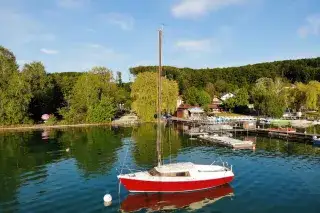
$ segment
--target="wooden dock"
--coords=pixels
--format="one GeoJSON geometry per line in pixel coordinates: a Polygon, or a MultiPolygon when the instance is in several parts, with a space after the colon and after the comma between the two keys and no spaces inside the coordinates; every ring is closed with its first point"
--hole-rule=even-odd
{"type": "Polygon", "coordinates": [[[197,137],[202,140],[220,145],[228,147],[235,149],[250,149],[254,150],[255,149],[255,145],[253,142],[249,141],[244,141],[232,138],[225,136],[219,136],[215,135],[211,136],[207,135],[204,135],[197,137]]]}

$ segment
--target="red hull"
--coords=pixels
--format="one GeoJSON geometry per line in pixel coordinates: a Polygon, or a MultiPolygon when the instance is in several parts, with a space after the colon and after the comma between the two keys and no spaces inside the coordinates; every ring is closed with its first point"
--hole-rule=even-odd
{"type": "Polygon", "coordinates": [[[230,183],[233,179],[233,177],[225,177],[225,178],[197,181],[166,182],[146,181],[121,178],[120,179],[121,183],[123,184],[128,191],[135,192],[176,192],[193,191],[211,188],[226,184],[226,183],[230,183]]]}

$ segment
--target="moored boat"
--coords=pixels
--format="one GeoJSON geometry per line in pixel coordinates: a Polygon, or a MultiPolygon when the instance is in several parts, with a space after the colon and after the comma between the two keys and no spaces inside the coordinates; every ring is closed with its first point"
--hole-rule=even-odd
{"type": "Polygon", "coordinates": [[[161,151],[161,109],[161,80],[162,76],[161,59],[161,48],[162,30],[159,30],[159,64],[157,88],[158,93],[157,108],[157,157],[158,165],[149,171],[142,171],[126,174],[122,174],[122,170],[117,177],[127,190],[131,192],[137,192],[150,193],[159,192],[163,193],[182,192],[194,191],[212,188],[218,186],[229,183],[233,180],[234,176],[232,170],[232,166],[228,167],[224,165],[214,165],[213,163],[209,165],[202,165],[194,164],[190,162],[182,163],[162,164],[161,151]]]}
{"type": "Polygon", "coordinates": [[[144,171],[128,174],[123,175],[119,175],[118,177],[127,190],[131,192],[164,192],[168,193],[175,192],[179,192],[194,191],[206,189],[211,188],[218,186],[223,185],[232,181],[234,177],[234,175],[231,168],[227,168],[226,166],[214,165],[199,165],[188,162],[186,163],[178,163],[161,165],[154,168],[148,171],[144,171]]]}

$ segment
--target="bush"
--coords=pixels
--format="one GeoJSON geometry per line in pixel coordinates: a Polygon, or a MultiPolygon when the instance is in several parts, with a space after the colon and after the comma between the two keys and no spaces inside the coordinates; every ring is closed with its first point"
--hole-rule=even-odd
{"type": "Polygon", "coordinates": [[[44,123],[47,125],[53,125],[57,124],[57,119],[54,115],[50,115],[49,119],[44,123]]]}

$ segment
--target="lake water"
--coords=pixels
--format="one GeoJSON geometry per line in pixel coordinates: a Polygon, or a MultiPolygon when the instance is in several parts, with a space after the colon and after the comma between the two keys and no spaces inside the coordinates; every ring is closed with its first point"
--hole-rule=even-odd
{"type": "Polygon", "coordinates": [[[181,194],[149,195],[138,195],[130,194],[121,186],[119,191],[117,175],[126,155],[126,164],[133,168],[151,168],[156,162],[156,126],[147,123],[138,127],[130,128],[93,127],[87,128],[72,128],[59,130],[24,132],[12,132],[0,133],[0,212],[112,212],[140,210],[140,212],[149,212],[153,210],[170,209],[169,212],[280,212],[320,212],[320,149],[307,144],[290,142],[275,139],[250,137],[257,143],[255,151],[236,151],[226,148],[218,147],[195,140],[190,140],[175,128],[163,128],[163,153],[166,162],[189,161],[196,163],[210,164],[220,159],[233,165],[235,180],[229,185],[205,191],[181,194]],[[108,193],[112,195],[113,201],[109,207],[104,205],[103,196],[108,193]]]}

